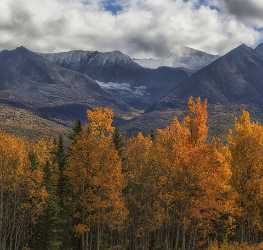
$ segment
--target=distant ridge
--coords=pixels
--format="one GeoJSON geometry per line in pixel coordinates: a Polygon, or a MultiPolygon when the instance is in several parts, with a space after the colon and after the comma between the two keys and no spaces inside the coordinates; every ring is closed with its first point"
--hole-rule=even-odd
{"type": "Polygon", "coordinates": [[[119,51],[108,52],[88,51],[76,51],[42,54],[42,56],[51,62],[63,67],[88,75],[99,83],[102,87],[116,96],[122,96],[127,103],[138,108],[151,104],[167,93],[171,89],[187,78],[189,74],[186,70],[181,68],[161,67],[154,69],[145,68],[136,63],[127,55],[119,51]],[[137,92],[143,90],[142,96],[136,96],[137,92]],[[124,91],[124,86],[126,89],[130,88],[129,93],[124,91]],[[135,92],[135,96],[131,94],[135,92]]]}
{"type": "Polygon", "coordinates": [[[254,49],[242,44],[221,57],[213,59],[211,63],[196,71],[183,68],[176,68],[163,66],[153,69],[141,66],[127,55],[119,51],[105,52],[76,50],[67,52],[42,54],[36,53],[22,46],[12,50],[4,50],[0,52],[0,103],[12,109],[19,108],[50,121],[68,125],[77,119],[85,120],[85,110],[98,106],[110,106],[118,117],[118,121],[125,120],[125,127],[133,130],[132,126],[136,126],[140,123],[147,126],[161,117],[163,121],[168,121],[167,117],[177,111],[182,110],[182,106],[190,96],[199,96],[203,98],[208,98],[209,105],[219,105],[221,111],[234,106],[234,110],[241,105],[255,108],[259,113],[263,104],[263,44],[254,49]]]}
{"type": "Polygon", "coordinates": [[[181,47],[183,48],[179,48],[173,53],[172,53],[168,56],[160,58],[143,58],[141,59],[135,58],[134,61],[141,65],[145,67],[152,68],[157,68],[161,66],[165,66],[174,67],[178,68],[179,67],[188,69],[191,72],[196,71],[206,66],[218,58],[218,56],[216,55],[209,54],[205,52],[197,50],[187,47],[181,47]]]}
{"type": "Polygon", "coordinates": [[[128,108],[126,104],[120,100],[112,97],[111,94],[103,90],[96,81],[92,79],[87,75],[64,68],[47,60],[38,54],[33,52],[22,46],[12,50],[3,50],[0,54],[0,99],[14,102],[22,104],[31,108],[37,109],[41,107],[71,104],[79,104],[91,106],[98,106],[96,105],[109,106],[117,109],[126,109],[128,108]]]}
{"type": "Polygon", "coordinates": [[[200,96],[204,98],[208,98],[209,103],[231,104],[242,104],[263,105],[263,57],[258,52],[258,50],[254,50],[244,44],[242,44],[202,69],[195,73],[187,80],[177,88],[173,90],[170,94],[162,98],[159,104],[161,106],[174,106],[175,100],[184,100],[191,96],[200,96]]]}

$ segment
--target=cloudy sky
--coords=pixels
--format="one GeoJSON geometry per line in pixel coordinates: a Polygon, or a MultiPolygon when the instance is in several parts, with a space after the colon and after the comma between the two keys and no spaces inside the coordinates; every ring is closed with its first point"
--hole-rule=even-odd
{"type": "Polygon", "coordinates": [[[222,54],[243,42],[251,46],[255,46],[263,39],[263,0],[0,0],[0,49],[10,49],[22,45],[37,51],[48,52],[77,49],[106,51],[113,50],[120,50],[136,57],[146,57],[150,56],[163,57],[172,52],[181,46],[187,46],[213,53],[222,54]]]}

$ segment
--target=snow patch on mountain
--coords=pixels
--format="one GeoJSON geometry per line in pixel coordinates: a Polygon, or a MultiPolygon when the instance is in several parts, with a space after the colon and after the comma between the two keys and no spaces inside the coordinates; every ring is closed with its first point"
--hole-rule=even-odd
{"type": "Polygon", "coordinates": [[[105,90],[112,90],[125,92],[133,95],[138,97],[147,95],[147,90],[146,86],[137,86],[133,87],[128,83],[121,83],[109,82],[105,83],[105,82],[96,81],[100,87],[104,89],[105,90]]]}
{"type": "Polygon", "coordinates": [[[76,51],[62,52],[58,53],[54,53],[40,54],[47,59],[52,62],[61,63],[67,63],[67,64],[80,62],[86,58],[91,56],[94,52],[78,50],[74,50],[76,51]]]}
{"type": "Polygon", "coordinates": [[[124,54],[119,51],[114,51],[110,52],[98,53],[93,57],[91,58],[90,62],[92,62],[97,63],[97,64],[102,66],[107,65],[113,65],[120,64],[124,65],[135,64],[132,59],[128,56],[124,54]]]}
{"type": "Polygon", "coordinates": [[[135,67],[140,67],[140,65],[139,65],[132,60],[129,56],[119,51],[104,52],[92,51],[88,51],[76,50],[74,51],[55,53],[40,54],[44,57],[50,61],[53,62],[63,65],[69,65],[67,64],[77,65],[83,62],[84,62],[88,64],[104,67],[102,66],[113,65],[131,65],[135,67]]]}

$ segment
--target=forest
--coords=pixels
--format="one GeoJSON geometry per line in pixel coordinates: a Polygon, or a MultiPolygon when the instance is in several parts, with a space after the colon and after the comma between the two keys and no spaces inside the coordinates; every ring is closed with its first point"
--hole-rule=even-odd
{"type": "Polygon", "coordinates": [[[150,250],[241,249],[261,249],[260,244],[263,240],[263,125],[251,119],[249,112],[245,111],[236,120],[223,139],[208,137],[207,112],[207,102],[198,98],[190,98],[188,102],[188,111],[183,119],[174,118],[166,128],[159,129],[149,134],[140,133],[130,137],[120,133],[119,129],[113,126],[113,110],[103,107],[87,111],[87,126],[77,122],[70,136],[71,143],[65,147],[61,136],[55,139],[43,138],[32,141],[3,132],[0,133],[0,250],[150,250]]]}

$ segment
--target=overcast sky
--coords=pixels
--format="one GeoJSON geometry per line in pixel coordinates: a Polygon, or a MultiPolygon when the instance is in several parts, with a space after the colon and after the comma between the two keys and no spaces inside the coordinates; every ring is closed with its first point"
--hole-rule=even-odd
{"type": "Polygon", "coordinates": [[[0,49],[9,49],[23,45],[33,50],[45,52],[62,51],[77,49],[106,51],[113,50],[120,50],[132,56],[141,57],[146,57],[150,56],[163,57],[174,51],[180,46],[187,46],[213,53],[222,54],[241,43],[245,43],[250,46],[255,46],[263,39],[263,0],[0,0],[0,49]]]}

